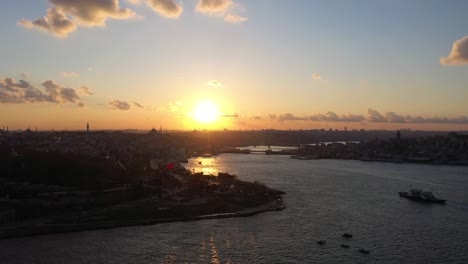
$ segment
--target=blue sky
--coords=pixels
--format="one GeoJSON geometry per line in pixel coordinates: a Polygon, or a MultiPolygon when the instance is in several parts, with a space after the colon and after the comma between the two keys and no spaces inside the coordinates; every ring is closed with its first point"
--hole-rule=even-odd
{"type": "MultiPolygon", "coordinates": [[[[174,3],[182,5],[183,12],[176,18],[168,18],[152,10],[143,0],[138,6],[125,1],[119,1],[119,8],[131,8],[139,17],[124,19],[107,18],[105,27],[80,25],[65,38],[59,38],[48,32],[19,25],[21,19],[32,20],[45,16],[48,8],[58,7],[57,2],[43,0],[39,1],[7,1],[0,4],[0,33],[3,37],[0,53],[0,78],[21,79],[21,73],[26,73],[28,82],[38,87],[47,79],[68,87],[88,86],[95,94],[80,99],[85,106],[77,108],[67,103],[34,102],[14,103],[0,103],[1,112],[18,112],[17,118],[9,118],[19,127],[38,121],[28,119],[28,112],[37,111],[46,116],[58,109],[73,120],[72,126],[92,117],[104,127],[112,127],[112,121],[126,122],[130,125],[141,128],[159,120],[178,128],[189,128],[191,124],[177,119],[182,115],[157,110],[179,101],[188,113],[198,100],[207,99],[216,101],[222,113],[237,113],[247,120],[231,120],[221,125],[241,128],[282,127],[312,128],[319,125],[333,126],[335,121],[317,123],[298,120],[279,121],[266,119],[268,115],[290,113],[296,117],[331,111],[340,115],[352,114],[367,117],[369,108],[377,110],[384,114],[392,111],[404,116],[440,117],[455,118],[468,115],[466,104],[468,76],[466,64],[442,65],[439,58],[449,56],[453,43],[468,35],[467,1],[326,1],[234,0],[228,8],[211,12],[195,12],[200,0],[179,0],[174,3]],[[114,100],[140,103],[145,109],[132,107],[127,111],[120,111],[110,104],[114,100]],[[222,18],[231,13],[249,20],[235,24],[225,22],[222,18]],[[214,88],[206,84],[211,80],[218,80],[223,86],[214,88]],[[252,124],[251,116],[262,116],[262,123],[252,124]],[[77,77],[63,77],[63,72],[75,72],[77,77]],[[116,116],[110,121],[103,121],[109,115],[116,116]],[[321,78],[311,78],[315,73],[321,78]]],[[[48,126],[55,126],[51,119],[48,126]]],[[[455,124],[463,128],[467,124],[455,124]]]]}

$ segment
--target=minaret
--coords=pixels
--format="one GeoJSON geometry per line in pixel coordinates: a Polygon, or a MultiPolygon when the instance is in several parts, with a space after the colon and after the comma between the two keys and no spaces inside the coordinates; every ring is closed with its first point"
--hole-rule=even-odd
{"type": "Polygon", "coordinates": [[[89,122],[87,122],[87,133],[89,133],[89,122]]]}

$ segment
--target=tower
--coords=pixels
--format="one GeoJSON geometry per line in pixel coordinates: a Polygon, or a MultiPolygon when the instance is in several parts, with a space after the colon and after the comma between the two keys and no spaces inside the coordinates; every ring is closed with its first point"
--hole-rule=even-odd
{"type": "Polygon", "coordinates": [[[87,122],[87,133],[89,133],[89,122],[87,122]]]}

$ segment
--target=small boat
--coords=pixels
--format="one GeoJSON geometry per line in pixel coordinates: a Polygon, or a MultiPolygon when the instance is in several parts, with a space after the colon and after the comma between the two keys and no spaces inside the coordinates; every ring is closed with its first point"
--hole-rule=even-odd
{"type": "Polygon", "coordinates": [[[307,156],[295,155],[290,156],[291,159],[305,160],[309,160],[312,159],[307,156]]]}
{"type": "Polygon", "coordinates": [[[316,242],[318,243],[316,244],[323,245],[327,242],[324,240],[320,240],[316,242]]]}
{"type": "Polygon", "coordinates": [[[341,244],[341,247],[344,248],[349,248],[349,245],[343,244],[341,244]]]}
{"type": "Polygon", "coordinates": [[[352,238],[352,234],[348,233],[344,233],[343,235],[342,233],[342,237],[347,238],[352,238]]]}
{"type": "Polygon", "coordinates": [[[370,252],[370,251],[363,248],[360,248],[358,251],[364,254],[369,254],[370,252]]]}
{"type": "Polygon", "coordinates": [[[407,192],[398,192],[399,196],[402,197],[412,200],[417,201],[423,202],[434,203],[445,204],[446,200],[436,198],[432,193],[432,192],[425,191],[418,189],[411,189],[409,193],[407,192]]]}

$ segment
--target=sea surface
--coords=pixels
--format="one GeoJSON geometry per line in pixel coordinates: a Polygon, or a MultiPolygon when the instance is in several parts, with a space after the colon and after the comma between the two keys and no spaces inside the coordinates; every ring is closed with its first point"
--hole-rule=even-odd
{"type": "Polygon", "coordinates": [[[149,226],[138,226],[113,229],[0,240],[0,263],[233,263],[468,263],[468,167],[442,166],[369,162],[342,160],[294,160],[287,156],[224,154],[210,158],[191,159],[186,168],[207,173],[228,172],[236,174],[241,179],[251,181],[258,180],[270,186],[284,191],[285,210],[265,213],[249,217],[160,224],[149,226]],[[448,200],[447,205],[423,204],[398,197],[397,191],[408,191],[411,187],[432,190],[436,196],[448,200]],[[345,239],[340,236],[345,232],[353,233],[352,239],[345,239]],[[371,250],[367,256],[358,252],[359,247],[371,250]],[[327,240],[325,245],[317,245],[316,240],[327,240]],[[340,244],[349,244],[349,249],[340,248],[340,244]]]}

